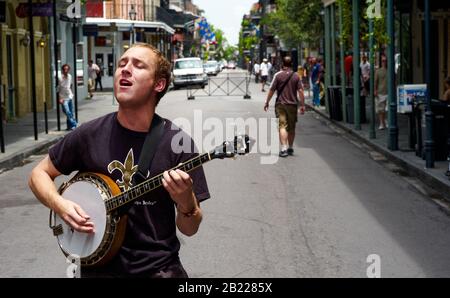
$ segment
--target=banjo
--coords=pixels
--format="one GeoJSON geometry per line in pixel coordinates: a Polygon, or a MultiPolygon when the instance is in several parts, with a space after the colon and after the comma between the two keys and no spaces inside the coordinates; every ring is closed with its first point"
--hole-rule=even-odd
{"type": "MultiPolygon", "coordinates": [[[[162,173],[148,179],[124,192],[121,192],[119,187],[112,179],[105,175],[91,172],[79,173],[70,180],[62,184],[58,190],[63,197],[78,204],[90,215],[90,219],[94,224],[96,232],[88,234],[76,231],[66,224],[64,220],[55,213],[50,210],[49,225],[57,239],[60,248],[65,255],[79,258],[82,266],[99,266],[105,264],[113,258],[118,252],[124,239],[127,221],[127,216],[119,212],[119,208],[162,186],[162,173]]],[[[250,147],[253,143],[247,135],[235,136],[234,142],[225,142],[208,153],[204,153],[173,168],[189,172],[209,161],[215,159],[233,158],[237,155],[244,155],[250,152],[250,147]]]]}

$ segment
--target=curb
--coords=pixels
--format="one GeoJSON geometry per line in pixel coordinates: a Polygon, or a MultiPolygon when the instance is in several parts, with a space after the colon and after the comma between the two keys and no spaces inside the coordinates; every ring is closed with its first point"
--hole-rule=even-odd
{"type": "Polygon", "coordinates": [[[30,148],[25,149],[3,160],[0,160],[0,170],[8,170],[18,166],[21,166],[25,164],[24,160],[28,157],[45,151],[54,144],[64,137],[64,135],[57,137],[50,140],[45,141],[30,148]]]}
{"type": "Polygon", "coordinates": [[[445,183],[427,172],[422,168],[418,167],[415,165],[411,164],[400,158],[387,149],[377,144],[371,142],[367,139],[352,130],[341,123],[337,121],[330,119],[328,115],[314,108],[310,105],[305,103],[308,108],[335,125],[350,135],[356,138],[372,149],[386,156],[388,160],[403,168],[410,176],[415,177],[419,179],[427,185],[432,188],[437,192],[450,204],[450,186],[445,183]]]}

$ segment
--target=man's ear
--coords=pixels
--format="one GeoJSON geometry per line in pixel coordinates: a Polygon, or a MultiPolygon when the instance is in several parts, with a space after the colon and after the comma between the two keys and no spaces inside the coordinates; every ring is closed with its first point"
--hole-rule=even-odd
{"type": "Polygon", "coordinates": [[[165,80],[167,79],[159,79],[156,83],[154,89],[157,93],[159,93],[163,91],[165,89],[167,81],[165,80]]]}

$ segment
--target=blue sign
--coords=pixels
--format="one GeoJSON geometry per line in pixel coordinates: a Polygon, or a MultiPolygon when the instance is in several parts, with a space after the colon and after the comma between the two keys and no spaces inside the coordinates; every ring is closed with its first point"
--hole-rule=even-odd
{"type": "Polygon", "coordinates": [[[427,84],[411,84],[407,85],[399,85],[397,88],[397,113],[412,113],[412,106],[413,102],[416,98],[419,99],[424,99],[427,94],[427,84]]]}

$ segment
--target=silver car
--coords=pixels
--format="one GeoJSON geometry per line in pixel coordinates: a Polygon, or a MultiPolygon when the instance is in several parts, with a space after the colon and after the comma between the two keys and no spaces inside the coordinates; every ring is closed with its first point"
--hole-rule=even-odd
{"type": "Polygon", "coordinates": [[[220,71],[220,66],[218,62],[214,60],[210,60],[212,61],[208,61],[203,65],[205,73],[208,75],[212,75],[216,76],[220,71]]]}

